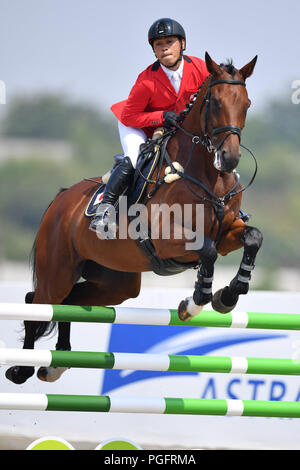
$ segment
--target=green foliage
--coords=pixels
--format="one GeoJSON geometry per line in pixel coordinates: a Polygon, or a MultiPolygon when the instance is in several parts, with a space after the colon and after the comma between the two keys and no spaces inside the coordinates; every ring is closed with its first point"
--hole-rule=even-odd
{"type": "Polygon", "coordinates": [[[100,174],[107,170],[111,164],[113,154],[120,152],[120,145],[115,121],[92,106],[80,103],[74,103],[64,95],[41,94],[30,97],[26,96],[16,97],[10,106],[2,124],[2,135],[6,137],[12,137],[53,140],[65,140],[72,144],[75,159],[89,170],[100,174]]]}
{"type": "Polygon", "coordinates": [[[0,255],[13,260],[23,260],[28,258],[35,234],[39,226],[42,215],[61,187],[67,187],[79,180],[79,171],[68,167],[66,164],[60,164],[55,161],[35,160],[14,160],[8,161],[0,167],[0,214],[2,222],[2,227],[0,235],[1,251],[0,255]]]}
{"type": "MultiPolygon", "coordinates": [[[[289,98],[283,100],[271,101],[260,114],[248,119],[243,136],[243,142],[254,151],[258,161],[258,173],[253,186],[244,195],[244,208],[254,215],[249,224],[258,226],[264,234],[264,242],[257,259],[269,268],[288,267],[298,268],[300,263],[300,252],[298,246],[300,223],[300,193],[299,189],[300,171],[300,157],[299,153],[300,141],[300,105],[292,104],[289,98]]],[[[245,182],[250,176],[252,165],[247,156],[239,168],[245,182]]],[[[243,159],[247,154],[243,151],[243,159]]]]}
{"type": "Polygon", "coordinates": [[[72,184],[72,178],[67,167],[52,161],[28,160],[21,161],[11,160],[2,165],[0,175],[0,213],[5,215],[5,219],[10,223],[17,223],[21,226],[27,229],[36,229],[39,225],[41,216],[60,188],[72,184]]]}
{"type": "Polygon", "coordinates": [[[29,229],[23,226],[16,221],[15,223],[7,220],[2,225],[0,236],[1,258],[8,259],[14,261],[22,261],[29,262],[29,256],[35,235],[34,231],[33,229],[29,229]]]}
{"type": "Polygon", "coordinates": [[[31,138],[64,139],[69,135],[73,117],[73,109],[67,102],[64,96],[46,95],[39,95],[31,97],[23,96],[15,98],[10,106],[3,124],[3,135],[8,136],[31,138]]]}

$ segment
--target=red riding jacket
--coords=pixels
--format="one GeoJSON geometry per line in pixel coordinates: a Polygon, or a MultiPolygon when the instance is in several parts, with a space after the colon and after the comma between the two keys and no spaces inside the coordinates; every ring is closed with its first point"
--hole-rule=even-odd
{"type": "Polygon", "coordinates": [[[158,61],[151,65],[139,75],[135,84],[131,90],[128,99],[115,104],[110,108],[116,117],[126,126],[142,128],[148,137],[151,137],[155,129],[163,125],[163,111],[174,111],[179,114],[186,107],[186,103],[190,102],[191,95],[195,93],[209,74],[204,61],[196,57],[183,56],[184,60],[183,74],[179,93],[177,94],[167,76],[160,66],[158,61]]]}

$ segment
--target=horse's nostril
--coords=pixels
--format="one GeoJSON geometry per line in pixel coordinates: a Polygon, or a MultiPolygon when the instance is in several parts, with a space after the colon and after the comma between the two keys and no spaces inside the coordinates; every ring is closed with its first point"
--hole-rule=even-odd
{"type": "Polygon", "coordinates": [[[239,153],[234,153],[225,151],[227,150],[222,150],[222,152],[221,157],[224,169],[224,171],[229,172],[233,171],[238,165],[240,158],[241,154],[239,153]]]}

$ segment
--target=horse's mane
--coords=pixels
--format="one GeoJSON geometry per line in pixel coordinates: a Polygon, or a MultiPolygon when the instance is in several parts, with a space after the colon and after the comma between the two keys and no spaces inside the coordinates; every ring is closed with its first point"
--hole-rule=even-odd
{"type": "Polygon", "coordinates": [[[225,69],[227,73],[228,73],[234,78],[236,71],[236,70],[233,64],[233,60],[231,59],[227,59],[227,61],[224,65],[224,63],[219,64],[220,66],[221,67],[225,69]]]}
{"type": "MultiPolygon", "coordinates": [[[[186,103],[186,108],[182,110],[180,114],[181,121],[181,123],[184,119],[189,113],[199,94],[201,90],[211,76],[212,75],[209,75],[200,86],[198,90],[192,95],[189,103],[186,103]]],[[[235,75],[237,70],[234,66],[233,61],[232,59],[227,59],[227,63],[220,63],[219,66],[221,67],[234,78],[235,75]]]]}
{"type": "Polygon", "coordinates": [[[186,108],[184,109],[180,112],[180,115],[181,123],[189,113],[191,110],[201,90],[207,82],[211,76],[209,74],[207,77],[199,87],[197,91],[192,95],[191,94],[190,102],[188,103],[186,103],[186,108]]]}

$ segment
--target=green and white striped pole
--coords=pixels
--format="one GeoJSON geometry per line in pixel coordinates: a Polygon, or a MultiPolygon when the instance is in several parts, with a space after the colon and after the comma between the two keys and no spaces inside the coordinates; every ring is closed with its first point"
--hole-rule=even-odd
{"type": "Polygon", "coordinates": [[[122,353],[71,351],[8,349],[4,348],[0,350],[0,365],[7,365],[57,367],[93,368],[106,369],[131,370],[172,371],[183,372],[201,372],[255,374],[300,375],[300,359],[260,358],[234,357],[210,356],[182,355],[154,354],[122,353]]]}
{"type": "Polygon", "coordinates": [[[213,311],[203,311],[196,316],[185,322],[181,321],[178,317],[177,310],[169,309],[136,308],[118,307],[76,306],[63,305],[30,304],[2,303],[0,306],[0,320],[64,321],[69,322],[90,322],[124,324],[149,325],[190,326],[236,328],[263,329],[288,330],[300,330],[300,314],[276,313],[252,312],[234,312],[223,314],[213,311]]]}
{"type": "Polygon", "coordinates": [[[168,414],[195,415],[241,416],[271,417],[290,418],[300,418],[300,402],[264,401],[240,400],[212,399],[182,398],[154,398],[134,397],[66,395],[44,394],[18,394],[0,393],[0,409],[15,410],[63,411],[99,412],[116,413],[135,413],[168,414]]]}

